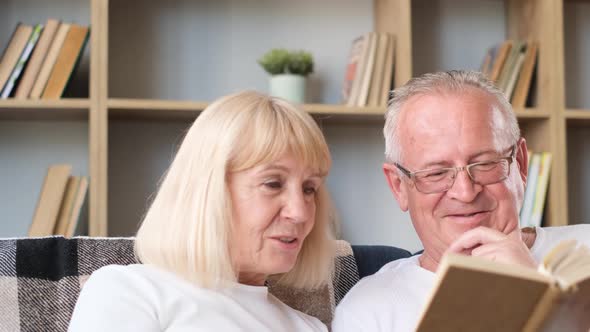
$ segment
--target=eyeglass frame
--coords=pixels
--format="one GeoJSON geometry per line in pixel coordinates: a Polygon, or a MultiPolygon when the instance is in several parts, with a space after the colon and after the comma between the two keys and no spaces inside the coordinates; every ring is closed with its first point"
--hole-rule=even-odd
{"type": "Polygon", "coordinates": [[[495,182],[484,184],[489,185],[503,181],[510,176],[510,167],[516,156],[518,142],[517,144],[512,145],[510,155],[506,157],[502,157],[490,160],[487,160],[473,163],[462,166],[436,168],[430,169],[425,169],[412,172],[397,162],[392,164],[411,180],[417,190],[422,193],[427,194],[441,193],[450,190],[453,186],[459,172],[465,170],[471,181],[476,184],[483,185],[474,179],[470,171],[470,169],[474,166],[492,162],[498,162],[505,159],[508,163],[508,172],[505,177],[495,182]],[[418,173],[429,171],[435,171],[438,170],[453,170],[454,174],[453,179],[448,188],[439,191],[425,192],[419,189],[414,179],[415,175],[418,173]]]}

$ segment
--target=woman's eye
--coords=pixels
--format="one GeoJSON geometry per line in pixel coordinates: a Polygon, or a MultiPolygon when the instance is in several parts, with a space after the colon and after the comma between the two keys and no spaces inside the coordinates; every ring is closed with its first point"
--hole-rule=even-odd
{"type": "Polygon", "coordinates": [[[305,187],[304,190],[304,194],[309,195],[313,195],[316,193],[317,189],[314,187],[305,187]]]}

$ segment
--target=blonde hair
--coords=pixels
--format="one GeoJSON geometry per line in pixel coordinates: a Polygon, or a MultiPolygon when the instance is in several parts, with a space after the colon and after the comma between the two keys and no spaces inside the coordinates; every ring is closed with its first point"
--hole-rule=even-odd
{"type": "Polygon", "coordinates": [[[450,93],[458,93],[469,92],[469,89],[476,89],[485,92],[494,98],[500,107],[500,110],[504,117],[506,135],[503,135],[511,142],[517,142],[520,136],[520,130],[516,116],[512,109],[511,105],[503,92],[496,87],[485,75],[477,71],[457,70],[452,70],[445,72],[428,73],[421,76],[410,79],[405,85],[392,91],[392,98],[389,103],[388,109],[385,116],[385,125],[383,131],[385,142],[385,157],[388,162],[401,162],[402,152],[402,148],[400,143],[399,126],[399,118],[403,106],[412,96],[450,93]]]}
{"type": "MultiPolygon", "coordinates": [[[[329,150],[321,131],[311,116],[283,100],[250,91],[246,91],[221,98],[211,104],[200,114],[187,133],[137,233],[134,251],[141,262],[154,265],[173,272],[204,287],[217,287],[228,281],[237,281],[237,271],[232,267],[228,242],[232,221],[232,204],[227,182],[227,174],[278,159],[284,152],[292,152],[302,162],[326,177],[331,165],[329,150]]],[[[292,270],[280,277],[280,283],[301,288],[316,288],[330,280],[334,254],[330,225],[331,205],[325,184],[321,185],[316,196],[316,212],[315,225],[303,244],[297,260],[292,270]]]]}

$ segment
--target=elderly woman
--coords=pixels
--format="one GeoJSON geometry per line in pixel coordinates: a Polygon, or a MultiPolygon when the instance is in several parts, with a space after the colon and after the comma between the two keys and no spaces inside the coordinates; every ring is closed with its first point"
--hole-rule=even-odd
{"type": "Polygon", "coordinates": [[[271,277],[286,285],[312,289],[324,284],[330,279],[333,259],[332,238],[330,230],[328,196],[324,182],[331,163],[328,147],[318,126],[308,114],[279,99],[268,97],[255,92],[242,92],[219,99],[202,112],[188,132],[156,195],[137,233],[135,251],[142,264],[126,266],[107,266],[96,271],[85,284],[75,308],[69,331],[328,331],[318,319],[288,307],[268,292],[267,280],[271,277]]]}

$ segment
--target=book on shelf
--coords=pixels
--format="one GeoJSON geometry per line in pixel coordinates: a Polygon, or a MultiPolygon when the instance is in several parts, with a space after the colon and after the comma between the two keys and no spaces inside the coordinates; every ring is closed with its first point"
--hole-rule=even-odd
{"type": "Polygon", "coordinates": [[[35,81],[41,69],[42,64],[46,57],[52,42],[55,36],[60,23],[59,20],[53,19],[48,19],[44,26],[43,30],[35,47],[24,72],[16,90],[14,97],[18,99],[24,99],[29,97],[35,81]]]}
{"type": "Polygon", "coordinates": [[[541,159],[541,155],[538,153],[532,153],[529,164],[526,184],[524,197],[522,206],[520,212],[520,226],[525,227],[529,226],[535,199],[535,192],[537,185],[537,179],[539,174],[541,159]]]}
{"type": "Polygon", "coordinates": [[[516,53],[516,58],[513,65],[510,69],[504,90],[506,96],[510,101],[512,98],[513,92],[523,64],[525,59],[526,44],[521,44],[517,54],[516,53]]]}
{"type": "Polygon", "coordinates": [[[388,48],[389,39],[388,34],[382,33],[378,33],[376,37],[376,47],[373,68],[370,77],[370,84],[368,90],[368,96],[366,102],[366,106],[378,106],[380,101],[381,90],[381,86],[383,83],[383,79],[385,62],[388,48]]]}
{"type": "Polygon", "coordinates": [[[29,229],[28,236],[35,237],[53,235],[57,219],[72,167],[70,164],[58,164],[49,167],[43,183],[36,208],[34,213],[33,220],[29,229]]]}
{"type": "Polygon", "coordinates": [[[363,74],[365,70],[366,61],[370,47],[370,39],[371,34],[369,33],[364,35],[353,40],[353,43],[351,51],[351,58],[349,61],[349,66],[347,70],[349,70],[351,62],[355,62],[354,69],[354,76],[352,77],[352,81],[350,91],[348,97],[346,101],[347,106],[356,106],[363,74]]]}
{"type": "Polygon", "coordinates": [[[72,75],[76,66],[79,62],[88,39],[89,33],[89,27],[72,24],[66,36],[50,74],[42,94],[41,99],[57,99],[61,98],[66,86],[72,75]]]}
{"type": "MultiPolygon", "coordinates": [[[[521,41],[517,40],[513,41],[508,55],[502,67],[497,81],[496,82],[497,87],[503,91],[506,92],[509,82],[511,76],[515,66],[517,63],[523,44],[521,41]]],[[[509,99],[509,96],[506,97],[509,99]]]]}
{"type": "Polygon", "coordinates": [[[71,26],[69,23],[60,23],[57,31],[53,39],[50,44],[49,48],[40,68],[37,76],[35,80],[29,96],[32,99],[40,99],[47,82],[60,51],[71,26]]]}
{"type": "Polygon", "coordinates": [[[486,53],[480,67],[480,71],[487,75],[505,95],[515,108],[524,108],[534,92],[532,88],[534,81],[534,75],[538,50],[538,42],[531,40],[527,41],[515,40],[507,40],[491,47],[486,53]]]}
{"type": "Polygon", "coordinates": [[[39,37],[44,27],[42,24],[37,24],[33,29],[33,30],[24,49],[21,54],[4,87],[0,93],[0,98],[5,99],[13,94],[14,89],[18,82],[25,67],[28,62],[29,58],[39,39],[39,37]]]}
{"type": "Polygon", "coordinates": [[[492,60],[493,64],[490,70],[489,79],[497,83],[509,53],[511,49],[513,44],[513,40],[507,40],[495,46],[498,50],[494,53],[494,57],[492,60]]]}
{"type": "Polygon", "coordinates": [[[370,106],[375,107],[386,106],[392,85],[395,54],[395,41],[394,36],[388,33],[375,32],[371,32],[353,40],[343,87],[343,97],[347,106],[355,106],[359,107],[370,106]]]}
{"type": "Polygon", "coordinates": [[[385,62],[383,73],[383,79],[381,89],[381,94],[378,106],[386,107],[389,101],[390,93],[394,86],[394,74],[395,52],[395,36],[392,34],[388,34],[389,41],[387,45],[386,57],[385,62]]]}
{"type": "Polygon", "coordinates": [[[33,30],[33,26],[24,24],[19,22],[12,34],[0,60],[0,92],[3,90],[7,83],[22,54],[25,49],[33,30]]]}
{"type": "Polygon", "coordinates": [[[353,40],[348,59],[348,62],[346,67],[344,81],[342,91],[342,99],[345,104],[348,104],[349,100],[350,100],[354,82],[360,63],[362,55],[365,45],[366,41],[364,36],[360,36],[353,40]]]}
{"type": "Polygon", "coordinates": [[[511,100],[511,102],[514,108],[525,108],[531,85],[536,63],[538,48],[538,42],[534,41],[529,41],[526,45],[524,60],[511,100]]]}
{"type": "Polygon", "coordinates": [[[590,250],[574,240],[567,240],[560,243],[545,255],[538,269],[500,263],[477,257],[450,254],[444,257],[436,273],[436,283],[421,317],[417,331],[477,331],[481,332],[494,331],[588,331],[590,327],[590,317],[587,312],[590,307],[590,250]]]}
{"type": "Polygon", "coordinates": [[[541,223],[546,199],[549,180],[551,166],[552,160],[552,154],[549,152],[541,152],[541,159],[535,192],[535,197],[530,220],[528,225],[537,227],[541,226],[541,223]]]}
{"type": "Polygon", "coordinates": [[[373,69],[375,64],[375,59],[378,42],[378,35],[374,32],[370,32],[368,51],[367,55],[365,59],[364,69],[361,75],[361,80],[355,106],[363,107],[367,105],[367,100],[371,81],[371,77],[373,73],[373,69]]]}
{"type": "Polygon", "coordinates": [[[70,237],[74,236],[80,215],[80,212],[86,196],[88,185],[88,181],[86,177],[82,176],[70,176],[67,183],[60,208],[54,233],[56,235],[62,235],[66,237],[70,237]]]}

